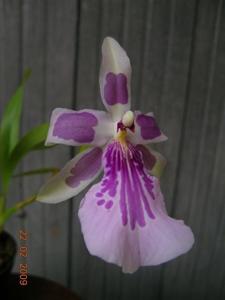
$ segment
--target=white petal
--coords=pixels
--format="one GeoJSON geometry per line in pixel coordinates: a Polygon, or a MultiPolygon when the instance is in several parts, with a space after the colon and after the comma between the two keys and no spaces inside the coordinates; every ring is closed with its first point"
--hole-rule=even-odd
{"type": "Polygon", "coordinates": [[[159,127],[157,123],[153,113],[149,112],[151,113],[144,114],[139,111],[135,111],[134,130],[134,132],[130,131],[128,131],[130,141],[135,144],[143,144],[156,143],[161,142],[167,140],[167,138],[163,133],[159,127]]]}

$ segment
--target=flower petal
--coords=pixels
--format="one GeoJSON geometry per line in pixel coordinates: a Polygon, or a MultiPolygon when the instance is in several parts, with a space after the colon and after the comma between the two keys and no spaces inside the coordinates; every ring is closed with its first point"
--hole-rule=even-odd
{"type": "Polygon", "coordinates": [[[112,38],[108,37],[104,39],[102,47],[102,60],[100,72],[100,86],[101,96],[104,104],[106,108],[112,115],[114,121],[120,121],[124,113],[130,109],[130,84],[131,70],[130,61],[126,53],[122,47],[112,38]]]}
{"type": "Polygon", "coordinates": [[[124,157],[124,150],[120,150],[118,145],[111,144],[107,148],[103,157],[104,167],[104,176],[101,182],[93,186],[88,192],[82,202],[79,211],[79,216],[81,223],[82,230],[87,247],[91,254],[98,256],[109,262],[122,266],[124,272],[132,273],[140,266],[147,266],[160,264],[176,257],[186,252],[192,247],[194,240],[192,232],[182,221],[173,219],[168,216],[166,210],[158,179],[149,175],[144,167],[141,152],[134,148],[130,147],[128,152],[124,157]]]}
{"type": "Polygon", "coordinates": [[[135,111],[134,130],[133,132],[131,131],[128,132],[130,141],[135,144],[144,144],[161,142],[167,140],[167,138],[162,132],[158,126],[157,124],[153,113],[150,113],[144,114],[138,111],[135,111]]]}
{"type": "Polygon", "coordinates": [[[154,150],[149,147],[143,146],[145,145],[138,144],[136,147],[142,154],[145,168],[151,172],[149,173],[153,176],[160,178],[162,174],[167,163],[165,157],[158,152],[154,150]]]}
{"type": "Polygon", "coordinates": [[[99,111],[88,109],[77,111],[72,110],[68,109],[56,108],[53,112],[51,117],[50,126],[47,139],[45,144],[50,144],[54,143],[61,144],[65,144],[75,146],[85,144],[87,144],[99,146],[104,144],[112,137],[113,133],[113,124],[111,118],[109,114],[103,111],[99,111]]]}
{"type": "Polygon", "coordinates": [[[57,174],[50,179],[41,189],[38,195],[37,200],[42,202],[49,203],[58,203],[65,200],[70,198],[78,194],[94,180],[100,173],[102,168],[102,148],[96,147],[87,150],[79,154],[65,165],[65,167],[57,174]]]}

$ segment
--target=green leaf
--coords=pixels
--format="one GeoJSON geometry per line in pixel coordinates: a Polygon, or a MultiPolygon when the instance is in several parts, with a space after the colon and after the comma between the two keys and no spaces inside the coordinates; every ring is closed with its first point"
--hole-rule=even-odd
{"type": "Polygon", "coordinates": [[[45,123],[34,128],[25,135],[18,143],[14,149],[10,157],[11,164],[13,169],[15,168],[17,164],[27,153],[31,151],[43,149],[48,148],[49,147],[45,147],[45,142],[49,127],[49,124],[45,123]]]}
{"type": "Polygon", "coordinates": [[[43,168],[27,171],[20,173],[14,175],[14,177],[26,176],[37,175],[43,174],[52,173],[52,175],[54,175],[60,171],[60,169],[51,167],[52,168],[43,168]]]}
{"type": "Polygon", "coordinates": [[[24,87],[27,80],[30,76],[31,72],[30,70],[26,70],[25,72],[21,83],[14,94],[11,98],[6,106],[5,110],[3,114],[0,128],[1,128],[0,132],[0,136],[1,144],[5,149],[4,148],[5,153],[9,154],[13,149],[17,143],[19,138],[20,124],[24,92],[24,87]]]}
{"type": "Polygon", "coordinates": [[[23,100],[24,92],[24,87],[27,80],[30,76],[31,72],[30,70],[26,70],[23,77],[22,81],[20,85],[17,89],[14,94],[9,101],[5,108],[0,126],[0,146],[1,144],[0,151],[0,175],[2,178],[3,185],[3,189],[6,189],[10,178],[9,157],[18,141],[19,137],[20,127],[21,116],[23,100]]]}

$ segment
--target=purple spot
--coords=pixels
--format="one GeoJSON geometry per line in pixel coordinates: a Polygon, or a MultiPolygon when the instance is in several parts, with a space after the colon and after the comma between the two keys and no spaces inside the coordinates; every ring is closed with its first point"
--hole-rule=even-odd
{"type": "Polygon", "coordinates": [[[55,123],[53,132],[53,136],[56,136],[65,140],[74,140],[75,142],[84,143],[88,143],[93,141],[94,140],[95,132],[93,128],[91,128],[95,126],[99,123],[98,122],[97,118],[92,114],[88,112],[76,113],[78,112],[74,112],[70,113],[62,113],[57,119],[55,123]]]}
{"type": "Polygon", "coordinates": [[[139,116],[138,114],[136,121],[137,123],[140,127],[141,131],[141,135],[143,138],[144,139],[153,139],[161,135],[161,132],[156,122],[154,117],[145,115],[144,114],[140,114],[139,116]]]}
{"type": "Polygon", "coordinates": [[[103,194],[98,192],[97,194],[96,192],[96,197],[102,197],[103,195],[103,194]]]}
{"type": "Polygon", "coordinates": [[[109,201],[105,204],[105,208],[108,209],[110,209],[113,205],[113,201],[109,200],[111,201],[109,201]]]}
{"type": "Polygon", "coordinates": [[[104,201],[106,200],[102,199],[98,201],[97,200],[97,205],[101,206],[106,202],[104,201]]]}
{"type": "Polygon", "coordinates": [[[118,103],[123,104],[127,104],[128,102],[128,95],[127,82],[127,78],[124,74],[120,73],[121,74],[108,73],[106,76],[106,83],[104,87],[104,96],[106,101],[108,105],[114,105],[118,103]]]}
{"type": "Polygon", "coordinates": [[[101,166],[102,154],[102,149],[96,147],[82,157],[71,170],[71,176],[67,177],[65,181],[66,181],[67,185],[74,188],[78,186],[79,185],[81,181],[91,179],[99,170],[101,166]]]}
{"type": "Polygon", "coordinates": [[[106,179],[102,181],[101,185],[103,186],[107,184],[108,180],[106,179]]]}

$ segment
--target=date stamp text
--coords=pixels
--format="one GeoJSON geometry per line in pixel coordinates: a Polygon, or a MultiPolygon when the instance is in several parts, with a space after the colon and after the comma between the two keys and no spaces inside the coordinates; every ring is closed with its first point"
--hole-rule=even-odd
{"type": "Polygon", "coordinates": [[[20,263],[19,266],[19,284],[22,286],[27,286],[28,284],[28,264],[26,263],[26,259],[28,256],[28,249],[27,245],[28,235],[27,231],[23,230],[20,230],[19,233],[19,238],[21,242],[21,245],[19,249],[19,255],[23,261],[23,263],[20,263]]]}

